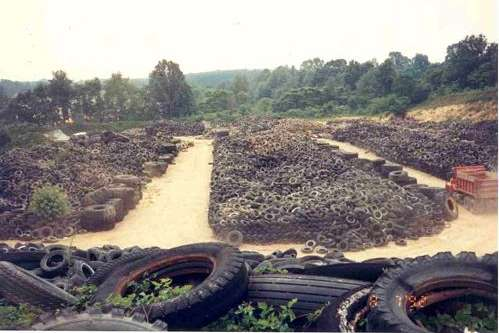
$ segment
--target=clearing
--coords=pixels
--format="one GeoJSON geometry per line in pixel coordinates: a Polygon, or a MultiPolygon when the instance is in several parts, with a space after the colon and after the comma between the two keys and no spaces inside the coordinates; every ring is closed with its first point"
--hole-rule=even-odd
{"type": "MultiPolygon", "coordinates": [[[[189,137],[180,137],[180,139],[192,141],[194,146],[180,153],[164,175],[151,181],[143,192],[143,198],[134,210],[130,211],[123,221],[112,230],[94,233],[79,234],[57,243],[72,245],[85,249],[106,244],[111,244],[125,247],[137,245],[142,247],[155,246],[167,248],[190,243],[216,240],[208,224],[208,213],[212,156],[212,140],[189,137]]],[[[386,246],[373,248],[357,252],[347,252],[346,256],[354,260],[361,260],[377,257],[409,257],[446,251],[457,253],[461,251],[474,251],[479,255],[497,250],[497,214],[475,216],[460,206],[460,214],[458,219],[454,221],[441,234],[407,241],[407,246],[397,246],[393,242],[386,246]]],[[[267,254],[278,249],[282,250],[293,247],[299,250],[303,244],[289,244],[275,243],[270,245],[259,245],[245,244],[240,248],[244,250],[254,250],[267,254]]],[[[404,167],[409,175],[418,179],[418,183],[443,187],[444,181],[420,171],[404,167]]],[[[374,159],[379,157],[373,153],[349,144],[325,139],[318,139],[338,146],[345,151],[357,152],[360,158],[374,159]]]]}

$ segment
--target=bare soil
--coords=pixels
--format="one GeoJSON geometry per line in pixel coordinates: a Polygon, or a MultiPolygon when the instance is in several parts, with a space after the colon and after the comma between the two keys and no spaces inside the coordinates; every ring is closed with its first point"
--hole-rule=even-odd
{"type": "MultiPolygon", "coordinates": [[[[212,140],[185,137],[180,139],[193,141],[194,146],[185,151],[180,152],[173,165],[170,165],[165,175],[154,179],[146,186],[142,201],[112,230],[104,232],[80,234],[59,242],[63,244],[69,244],[85,249],[106,244],[112,244],[124,247],[136,245],[144,247],[153,246],[168,248],[190,243],[216,240],[209,226],[207,217],[212,166],[212,140]]],[[[361,260],[377,257],[410,257],[427,254],[433,254],[440,251],[449,251],[456,253],[463,251],[475,251],[479,255],[497,250],[497,214],[481,216],[473,215],[460,206],[460,217],[451,223],[441,234],[408,242],[407,246],[398,246],[392,243],[386,246],[357,252],[346,253],[347,257],[356,260],[361,260]]],[[[292,247],[300,249],[302,244],[276,244],[269,245],[254,245],[246,244],[241,247],[245,250],[254,250],[267,254],[277,249],[283,250],[292,247]]],[[[417,178],[419,183],[444,187],[444,181],[422,172],[409,168],[404,168],[410,176],[417,178]]],[[[325,141],[339,145],[342,150],[359,153],[359,157],[372,159],[378,157],[374,154],[349,144],[327,140],[325,141]]]]}
{"type": "Polygon", "coordinates": [[[406,116],[423,122],[427,121],[440,122],[455,119],[468,120],[473,122],[484,121],[492,121],[497,120],[497,101],[477,101],[477,102],[453,104],[440,106],[417,108],[408,112],[406,116]]]}

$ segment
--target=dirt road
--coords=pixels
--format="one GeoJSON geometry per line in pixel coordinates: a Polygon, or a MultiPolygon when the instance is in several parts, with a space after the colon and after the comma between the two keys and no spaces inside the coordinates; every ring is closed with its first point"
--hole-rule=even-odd
{"type": "MultiPolygon", "coordinates": [[[[216,240],[208,224],[207,214],[209,199],[212,152],[212,140],[185,138],[194,142],[194,146],[185,151],[179,153],[174,165],[170,165],[165,175],[159,178],[155,178],[146,186],[143,199],[129,215],[111,231],[76,235],[60,242],[66,244],[71,244],[83,249],[106,244],[114,244],[123,247],[138,245],[143,247],[150,246],[171,247],[189,243],[216,240]]],[[[460,218],[452,222],[450,227],[444,230],[441,234],[413,241],[409,240],[406,247],[397,246],[392,243],[384,247],[357,252],[346,253],[347,257],[356,260],[378,257],[408,257],[445,251],[451,251],[455,253],[462,251],[474,251],[480,254],[496,251],[497,215],[475,216],[460,207],[460,218]]],[[[303,244],[274,244],[265,246],[255,245],[244,245],[242,249],[259,251],[263,253],[269,253],[277,249],[283,250],[292,247],[300,249],[303,244]]],[[[417,178],[418,182],[432,186],[444,186],[444,181],[416,170],[405,168],[410,175],[417,178]]],[[[359,153],[359,157],[368,158],[378,158],[375,154],[363,150],[349,144],[327,140],[331,143],[338,144],[342,150],[359,153]]]]}

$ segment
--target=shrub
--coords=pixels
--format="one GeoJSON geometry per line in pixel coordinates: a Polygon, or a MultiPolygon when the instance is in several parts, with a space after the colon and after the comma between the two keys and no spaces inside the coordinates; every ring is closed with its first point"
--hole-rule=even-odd
{"type": "Polygon", "coordinates": [[[70,210],[70,203],[65,193],[57,186],[45,185],[45,186],[35,189],[30,202],[29,210],[33,212],[36,215],[46,220],[57,218],[66,215],[70,210]]]}
{"type": "Polygon", "coordinates": [[[26,304],[12,305],[8,305],[2,300],[0,300],[0,330],[17,330],[28,329],[38,317],[42,312],[38,309],[26,304]]]}
{"type": "Polygon", "coordinates": [[[243,303],[236,308],[229,311],[229,313],[207,326],[204,330],[213,331],[255,331],[260,332],[264,331],[271,332],[280,332],[293,331],[291,325],[296,318],[292,308],[298,299],[293,299],[286,305],[276,306],[272,306],[265,303],[259,303],[255,306],[249,303],[243,303]]]}

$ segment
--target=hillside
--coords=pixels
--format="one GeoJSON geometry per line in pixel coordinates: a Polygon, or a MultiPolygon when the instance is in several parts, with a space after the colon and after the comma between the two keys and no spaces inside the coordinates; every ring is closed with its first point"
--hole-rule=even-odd
{"type": "Polygon", "coordinates": [[[438,122],[453,119],[476,121],[497,120],[498,105],[497,98],[497,88],[483,91],[470,91],[433,98],[412,108],[407,112],[406,116],[421,121],[433,121],[438,122]]]}

